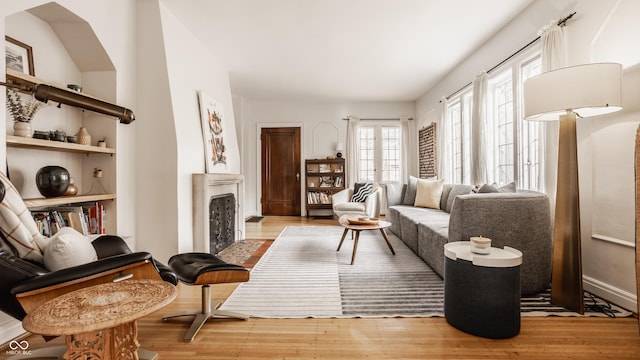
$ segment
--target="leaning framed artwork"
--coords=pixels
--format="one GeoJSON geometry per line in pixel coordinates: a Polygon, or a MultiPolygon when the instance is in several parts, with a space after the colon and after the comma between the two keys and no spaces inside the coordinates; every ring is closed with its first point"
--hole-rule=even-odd
{"type": "Polygon", "coordinates": [[[35,76],[34,64],[32,47],[8,36],[5,36],[5,53],[6,67],[10,68],[23,73],[33,76],[35,76]]]}
{"type": "Polygon", "coordinates": [[[224,113],[222,105],[200,90],[199,95],[200,111],[205,157],[205,168],[207,173],[220,172],[224,172],[228,170],[228,165],[227,153],[224,138],[225,134],[224,129],[224,113]]]}

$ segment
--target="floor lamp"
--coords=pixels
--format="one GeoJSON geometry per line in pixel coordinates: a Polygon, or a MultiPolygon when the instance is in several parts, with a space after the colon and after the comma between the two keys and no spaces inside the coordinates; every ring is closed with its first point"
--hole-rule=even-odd
{"type": "Polygon", "coordinates": [[[524,84],[524,104],[526,120],[539,121],[559,120],[558,164],[556,202],[554,225],[551,291],[551,302],[582,314],[584,310],[582,279],[579,191],[576,128],[576,119],[609,113],[621,110],[621,89],[622,65],[613,63],[594,63],[563,68],[547,72],[529,79],[524,84]]]}

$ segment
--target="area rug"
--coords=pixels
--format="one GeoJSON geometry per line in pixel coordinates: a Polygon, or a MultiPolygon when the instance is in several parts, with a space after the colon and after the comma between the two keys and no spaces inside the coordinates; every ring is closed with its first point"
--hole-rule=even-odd
{"type": "MultiPolygon", "coordinates": [[[[220,309],[243,313],[260,318],[292,318],[421,317],[444,316],[444,281],[393,234],[389,234],[389,239],[396,252],[393,256],[378,231],[365,231],[361,233],[354,265],[350,265],[354,241],[348,236],[339,253],[336,249],[344,228],[337,226],[288,226],[280,235],[252,269],[250,282],[241,283],[220,309]]],[[[548,292],[522,298],[522,316],[582,316],[550,304],[548,292]]],[[[613,306],[611,311],[589,311],[584,316],[628,316],[632,314],[613,306]]],[[[598,299],[600,306],[607,306],[606,302],[598,299]]]]}

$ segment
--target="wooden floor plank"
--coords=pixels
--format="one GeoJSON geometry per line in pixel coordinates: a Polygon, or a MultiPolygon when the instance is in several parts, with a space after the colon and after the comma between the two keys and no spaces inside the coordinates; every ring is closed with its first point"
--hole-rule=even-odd
{"type": "MultiPolygon", "coordinates": [[[[179,285],[179,296],[170,305],[138,321],[141,347],[159,352],[161,359],[207,360],[232,359],[441,359],[640,359],[640,337],[636,318],[609,319],[605,318],[523,317],[520,335],[510,339],[498,340],[486,339],[467,334],[449,325],[444,318],[329,319],[275,319],[217,320],[206,323],[192,344],[181,341],[189,325],[188,319],[163,322],[160,317],[168,313],[190,309],[198,309],[200,305],[200,288],[179,285]]],[[[326,219],[314,220],[301,217],[266,217],[260,223],[246,223],[247,238],[275,239],[286,225],[337,225],[337,220],[326,219]]],[[[235,284],[224,284],[211,287],[212,298],[224,300],[235,288],[235,284]]],[[[40,336],[29,336],[30,349],[35,349],[46,345],[40,336]]],[[[63,343],[59,337],[53,343],[63,343]]]]}

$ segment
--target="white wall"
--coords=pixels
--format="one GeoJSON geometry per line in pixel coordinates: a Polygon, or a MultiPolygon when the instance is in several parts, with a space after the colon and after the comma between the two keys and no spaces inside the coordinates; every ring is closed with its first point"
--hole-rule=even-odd
{"type": "Polygon", "coordinates": [[[226,127],[225,143],[228,151],[229,173],[240,173],[241,165],[235,129],[234,111],[227,72],[217,61],[214,55],[207,51],[175,16],[158,0],[137,1],[139,14],[137,31],[138,53],[138,113],[139,130],[142,135],[138,137],[136,152],[137,156],[137,239],[138,249],[152,252],[155,258],[166,262],[171,255],[193,250],[192,198],[192,173],[204,173],[204,150],[197,92],[201,90],[223,105],[225,118],[230,126],[226,127]]]}
{"type": "Polygon", "coordinates": [[[623,64],[623,104],[624,110],[610,115],[585,119],[578,124],[579,166],[583,268],[585,289],[594,292],[630,309],[637,309],[637,297],[635,271],[635,199],[634,154],[636,129],[640,123],[640,105],[637,101],[640,95],[640,48],[637,44],[637,36],[640,32],[640,2],[632,0],[582,0],[577,3],[575,9],[579,15],[574,23],[567,27],[569,42],[569,63],[576,64],[595,62],[617,62],[623,64]]]}
{"type": "MultiPolygon", "coordinates": [[[[415,113],[415,103],[411,102],[343,103],[335,102],[273,101],[242,98],[233,100],[239,102],[241,127],[239,137],[243,140],[242,153],[243,173],[245,177],[245,197],[246,201],[245,216],[256,214],[261,214],[260,195],[261,191],[260,150],[259,127],[281,127],[298,126],[302,127],[301,140],[302,160],[312,158],[325,158],[331,155],[335,155],[335,146],[338,141],[346,144],[347,121],[341,120],[351,115],[361,118],[398,118],[403,115],[414,117],[415,113]]],[[[304,185],[304,177],[300,180],[304,185]]],[[[303,205],[302,212],[306,212],[303,205]]],[[[413,158],[412,163],[417,162],[413,158]]]]}
{"type": "Polygon", "coordinates": [[[635,129],[640,121],[637,101],[640,90],[640,51],[636,38],[640,30],[640,2],[632,0],[589,0],[557,1],[543,0],[534,3],[417,101],[417,114],[420,124],[438,122],[440,115],[439,99],[450,94],[471,81],[476,73],[490,68],[536,37],[539,29],[553,19],[561,18],[574,11],[578,12],[566,27],[570,64],[605,61],[620,62],[625,66],[623,111],[599,118],[583,119],[578,123],[579,168],[583,263],[583,271],[586,289],[629,309],[636,309],[637,300],[635,283],[634,238],[634,175],[633,158],[635,129]]]}

